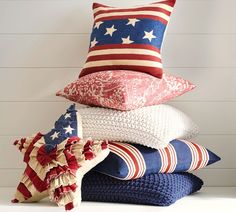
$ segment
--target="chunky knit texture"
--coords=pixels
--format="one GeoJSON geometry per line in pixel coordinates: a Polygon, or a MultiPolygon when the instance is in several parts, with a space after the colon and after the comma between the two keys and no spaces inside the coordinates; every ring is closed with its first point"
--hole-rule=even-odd
{"type": "Polygon", "coordinates": [[[188,173],[164,174],[150,174],[138,179],[126,181],[119,180],[105,175],[93,172],[89,172],[83,179],[82,188],[82,200],[87,201],[91,201],[112,202],[121,203],[144,204],[151,205],[166,206],[170,205],[174,203],[179,199],[196,191],[200,190],[203,184],[202,180],[192,174],[188,173]]]}
{"type": "Polygon", "coordinates": [[[113,141],[120,141],[140,144],[157,149],[162,148],[167,146],[169,142],[177,138],[184,139],[190,139],[198,134],[198,128],[196,125],[187,115],[171,106],[162,104],[162,105],[144,107],[135,110],[127,111],[120,111],[111,109],[95,107],[91,107],[79,110],[82,120],[83,132],[84,137],[91,137],[94,139],[105,139],[113,141]]]}

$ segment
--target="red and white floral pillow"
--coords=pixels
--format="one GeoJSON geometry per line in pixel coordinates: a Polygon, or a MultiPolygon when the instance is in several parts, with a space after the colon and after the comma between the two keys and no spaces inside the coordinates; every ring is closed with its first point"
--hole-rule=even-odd
{"type": "Polygon", "coordinates": [[[61,96],[77,103],[94,106],[98,106],[120,110],[130,110],[146,106],[157,105],[166,102],[191,90],[196,87],[192,83],[180,77],[173,76],[173,75],[164,73],[162,79],[157,78],[145,73],[121,70],[117,70],[113,71],[106,71],[93,73],[80,78],[66,86],[65,88],[57,92],[56,96],[61,96]]]}

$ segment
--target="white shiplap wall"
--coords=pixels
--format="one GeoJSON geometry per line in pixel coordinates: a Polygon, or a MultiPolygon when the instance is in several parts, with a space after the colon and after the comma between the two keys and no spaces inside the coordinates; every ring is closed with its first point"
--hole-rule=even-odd
{"type": "MultiPolygon", "coordinates": [[[[0,140],[1,144],[0,151],[0,186],[11,186],[15,185],[22,171],[23,165],[20,154],[12,145],[13,140],[22,136],[29,135],[35,132],[49,129],[57,117],[70,104],[64,100],[54,95],[57,90],[77,77],[86,57],[89,35],[92,23],[91,0],[12,0],[0,1],[0,140]]],[[[201,128],[201,133],[196,141],[214,151],[222,157],[222,161],[203,170],[197,172],[204,180],[208,186],[236,186],[236,133],[236,25],[235,0],[177,0],[177,4],[168,29],[163,49],[163,59],[167,71],[184,77],[198,85],[195,90],[177,99],[170,103],[190,115],[201,128]]],[[[116,6],[135,5],[153,2],[153,0],[100,0],[99,2],[116,6]]]]}

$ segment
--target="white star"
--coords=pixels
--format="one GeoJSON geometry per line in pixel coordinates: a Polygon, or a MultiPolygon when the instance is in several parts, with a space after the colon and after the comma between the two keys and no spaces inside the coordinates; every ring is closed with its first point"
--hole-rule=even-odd
{"type": "Polygon", "coordinates": [[[101,21],[98,22],[96,22],[94,28],[95,30],[96,28],[99,29],[100,25],[104,23],[101,21]]]}
{"type": "Polygon", "coordinates": [[[91,47],[94,47],[98,42],[97,43],[96,39],[95,37],[93,41],[91,41],[91,47]]]}
{"type": "Polygon", "coordinates": [[[64,117],[65,119],[70,118],[71,118],[71,114],[70,113],[66,113],[64,117]]]}
{"type": "Polygon", "coordinates": [[[123,43],[121,44],[130,44],[134,42],[135,41],[130,40],[130,36],[126,37],[128,38],[122,38],[123,43]]]}
{"type": "Polygon", "coordinates": [[[131,25],[135,27],[136,22],[139,22],[140,20],[133,18],[135,19],[127,19],[130,21],[125,25],[131,25]]]}
{"type": "Polygon", "coordinates": [[[114,28],[114,24],[112,27],[108,28],[105,29],[107,30],[105,34],[105,35],[109,35],[112,36],[115,31],[116,31],[118,30],[114,28]]]}
{"type": "Polygon", "coordinates": [[[143,38],[143,39],[147,39],[151,42],[153,38],[157,38],[155,37],[157,36],[153,35],[153,30],[149,32],[144,31],[145,35],[143,38]]]}
{"type": "Polygon", "coordinates": [[[71,126],[69,124],[68,127],[62,129],[65,129],[65,133],[73,134],[72,133],[72,131],[76,129],[71,128],[71,126]]]}
{"type": "Polygon", "coordinates": [[[60,132],[56,132],[55,130],[54,134],[53,134],[50,136],[52,139],[53,140],[57,138],[58,138],[58,136],[60,132]]]}

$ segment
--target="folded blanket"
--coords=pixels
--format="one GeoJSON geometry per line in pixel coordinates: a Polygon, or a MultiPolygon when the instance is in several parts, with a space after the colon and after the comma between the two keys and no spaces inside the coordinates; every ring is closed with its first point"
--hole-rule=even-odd
{"type": "Polygon", "coordinates": [[[87,201],[113,202],[122,203],[127,203],[140,204],[151,205],[166,206],[170,205],[174,203],[179,199],[190,194],[200,190],[203,184],[203,181],[193,174],[187,173],[161,174],[150,174],[134,180],[129,180],[125,181],[116,179],[99,173],[94,172],[90,172],[84,176],[82,187],[82,200],[87,201]]]}

